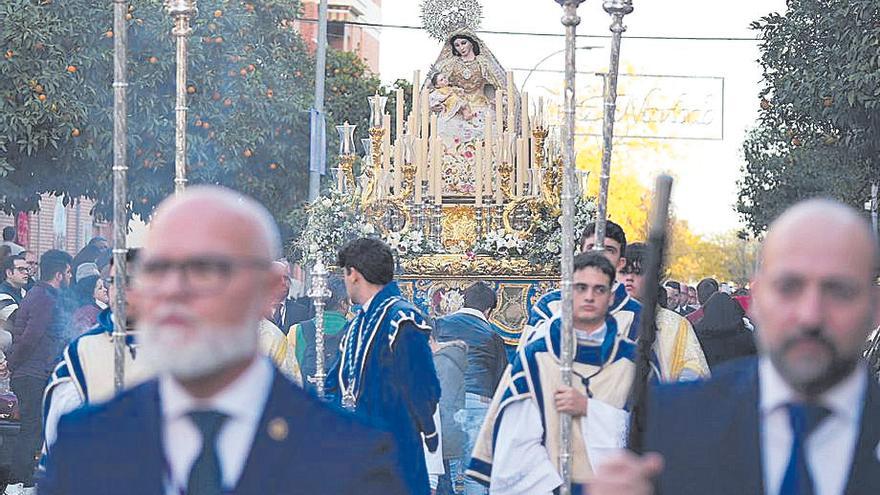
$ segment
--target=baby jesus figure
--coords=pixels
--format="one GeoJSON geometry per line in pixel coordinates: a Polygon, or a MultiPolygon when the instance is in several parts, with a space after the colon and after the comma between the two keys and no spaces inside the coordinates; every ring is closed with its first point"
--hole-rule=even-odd
{"type": "Polygon", "coordinates": [[[440,119],[447,121],[452,119],[455,115],[460,114],[464,120],[469,121],[473,118],[473,114],[464,96],[464,90],[459,87],[450,86],[448,78],[443,72],[436,72],[431,79],[431,83],[434,88],[429,95],[429,102],[432,109],[440,113],[440,119]]]}

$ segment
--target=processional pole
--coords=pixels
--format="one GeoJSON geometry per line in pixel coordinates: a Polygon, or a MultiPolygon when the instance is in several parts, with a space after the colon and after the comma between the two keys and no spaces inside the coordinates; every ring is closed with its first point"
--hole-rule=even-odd
{"type": "Polygon", "coordinates": [[[126,236],[128,215],[127,208],[127,104],[126,100],[127,82],[127,24],[125,19],[127,12],[127,0],[113,0],[114,18],[114,80],[112,85],[114,94],[113,119],[113,250],[115,298],[112,302],[114,357],[114,388],[117,394],[123,391],[126,343],[126,299],[125,294],[127,276],[126,255],[126,236]]]}
{"type": "Polygon", "coordinates": [[[315,310],[315,321],[316,331],[315,335],[316,359],[315,363],[316,367],[314,375],[307,379],[315,385],[317,397],[322,400],[325,400],[325,381],[326,377],[324,357],[325,355],[325,344],[324,340],[325,334],[325,317],[324,313],[325,305],[325,301],[331,294],[328,288],[328,272],[320,258],[312,270],[312,284],[309,296],[313,302],[315,310]]]}
{"type": "Polygon", "coordinates": [[[604,250],[604,244],[607,221],[607,206],[611,164],[619,69],[620,51],[622,35],[626,28],[623,23],[623,17],[633,11],[632,0],[605,0],[602,7],[612,18],[612,23],[610,27],[612,34],[610,61],[607,75],[604,78],[603,150],[601,170],[599,180],[599,195],[597,209],[597,216],[594,246],[596,250],[604,250]]]}
{"type": "MultiPolygon", "coordinates": [[[[574,196],[573,171],[575,164],[575,147],[574,143],[575,125],[576,29],[581,20],[576,11],[583,0],[555,0],[564,8],[564,14],[561,20],[566,32],[564,103],[566,122],[564,134],[564,152],[561,201],[561,282],[562,302],[561,369],[562,381],[565,386],[571,386],[572,380],[573,344],[572,309],[572,289],[574,242],[573,222],[574,210],[574,196]]],[[[559,460],[559,469],[563,479],[563,484],[560,488],[560,495],[571,495],[571,471],[572,467],[571,442],[572,416],[566,413],[560,413],[561,427],[560,431],[561,449],[559,460]]]]}
{"type": "Polygon", "coordinates": [[[175,111],[176,115],[175,138],[175,194],[180,194],[184,191],[187,181],[186,177],[187,149],[186,133],[187,119],[187,81],[188,37],[192,30],[190,26],[190,19],[197,14],[196,0],[167,0],[166,7],[174,22],[172,33],[176,39],[176,100],[175,111]]]}

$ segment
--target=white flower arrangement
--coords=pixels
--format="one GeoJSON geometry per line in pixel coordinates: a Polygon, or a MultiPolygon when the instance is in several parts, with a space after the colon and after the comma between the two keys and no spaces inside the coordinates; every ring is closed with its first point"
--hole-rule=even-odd
{"type": "Polygon", "coordinates": [[[487,232],[484,237],[477,242],[474,248],[475,253],[495,256],[524,255],[528,242],[515,234],[508,232],[505,229],[501,228],[487,232]]]}
{"type": "Polygon", "coordinates": [[[356,238],[375,235],[376,231],[375,227],[366,221],[360,211],[351,201],[349,196],[333,191],[329,195],[317,199],[308,206],[308,220],[305,228],[296,242],[303,254],[303,261],[307,264],[313,264],[320,259],[327,265],[335,264],[338,251],[346,243],[356,238]]]}
{"type": "Polygon", "coordinates": [[[406,259],[421,256],[419,255],[435,253],[440,251],[440,247],[428,237],[424,235],[422,231],[416,230],[407,230],[403,232],[391,232],[386,240],[388,244],[397,254],[401,258],[406,259]]]}
{"type": "MultiPolygon", "coordinates": [[[[537,263],[554,263],[558,261],[561,250],[561,216],[553,216],[548,213],[541,216],[542,221],[539,221],[533,234],[529,239],[528,245],[525,250],[530,261],[537,263]]],[[[590,221],[594,220],[596,212],[596,206],[592,199],[580,197],[576,199],[573,222],[575,235],[579,235],[590,221]]]]}

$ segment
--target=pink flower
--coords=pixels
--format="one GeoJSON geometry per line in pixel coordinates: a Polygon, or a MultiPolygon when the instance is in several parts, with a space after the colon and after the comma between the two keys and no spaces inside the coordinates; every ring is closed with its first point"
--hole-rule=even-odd
{"type": "Polygon", "coordinates": [[[474,156],[473,153],[471,151],[467,151],[464,153],[464,157],[468,159],[474,158],[472,157],[474,156]]]}

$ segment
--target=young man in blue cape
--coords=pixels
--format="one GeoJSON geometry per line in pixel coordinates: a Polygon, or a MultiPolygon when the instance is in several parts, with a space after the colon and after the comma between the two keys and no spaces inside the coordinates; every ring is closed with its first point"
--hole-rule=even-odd
{"type": "Polygon", "coordinates": [[[362,238],[350,242],[339,252],[338,265],[343,270],[346,289],[352,303],[362,307],[348,324],[340,344],[340,359],[328,374],[327,388],[336,402],[349,410],[381,423],[393,432],[397,440],[406,481],[412,495],[426,495],[430,493],[423,444],[432,452],[437,450],[439,437],[433,416],[439,402],[440,386],[434,367],[429,341],[430,325],[415,306],[401,297],[400,291],[394,280],[394,260],[392,250],[379,239],[362,238]]]}

